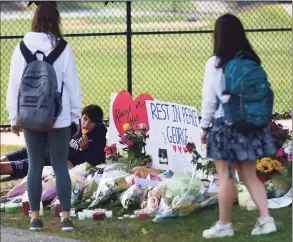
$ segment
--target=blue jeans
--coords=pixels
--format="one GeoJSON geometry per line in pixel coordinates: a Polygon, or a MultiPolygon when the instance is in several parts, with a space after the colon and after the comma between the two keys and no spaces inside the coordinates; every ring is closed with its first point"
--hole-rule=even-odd
{"type": "Polygon", "coordinates": [[[42,171],[45,163],[45,157],[46,143],[49,142],[51,162],[56,176],[56,185],[58,197],[59,198],[62,211],[70,211],[71,203],[71,180],[69,175],[67,163],[68,161],[68,153],[69,147],[68,145],[70,137],[70,126],[65,128],[52,129],[47,132],[41,132],[29,130],[24,130],[24,136],[27,148],[29,163],[27,182],[27,189],[31,210],[32,211],[39,211],[40,207],[40,202],[42,191],[42,183],[41,179],[42,175],[42,171]]]}
{"type": "MultiPolygon", "coordinates": [[[[26,147],[21,149],[17,150],[9,153],[5,155],[9,161],[11,165],[13,174],[11,176],[15,178],[22,178],[26,176],[28,172],[28,165],[29,167],[28,160],[28,155],[26,147]]],[[[49,160],[48,157],[46,157],[45,162],[45,166],[51,166],[50,158],[49,160]]]]}

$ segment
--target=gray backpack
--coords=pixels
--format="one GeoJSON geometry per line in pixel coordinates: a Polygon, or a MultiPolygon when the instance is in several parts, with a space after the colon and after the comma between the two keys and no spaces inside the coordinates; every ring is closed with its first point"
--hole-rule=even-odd
{"type": "Polygon", "coordinates": [[[23,41],[20,44],[20,49],[27,63],[22,76],[18,96],[18,124],[21,128],[26,129],[42,131],[46,131],[53,127],[56,120],[62,109],[62,95],[64,82],[62,82],[61,94],[58,90],[57,79],[53,64],[61,54],[65,48],[67,43],[66,41],[61,39],[54,50],[46,57],[42,51],[38,51],[33,55],[25,45],[23,41]],[[36,56],[38,53],[43,55],[43,60],[38,60],[36,56]]]}

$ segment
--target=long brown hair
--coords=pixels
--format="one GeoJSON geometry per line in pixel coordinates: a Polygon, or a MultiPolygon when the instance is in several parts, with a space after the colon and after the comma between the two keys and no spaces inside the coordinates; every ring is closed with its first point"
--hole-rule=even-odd
{"type": "Polygon", "coordinates": [[[34,14],[33,21],[32,20],[31,30],[34,32],[42,32],[48,34],[51,39],[52,44],[53,48],[58,43],[58,39],[62,39],[62,36],[60,28],[60,24],[61,20],[59,11],[58,10],[52,3],[48,2],[43,2],[38,5],[38,6],[34,14]]]}
{"type": "Polygon", "coordinates": [[[225,14],[218,18],[215,25],[214,36],[214,55],[219,58],[219,62],[217,66],[219,68],[224,67],[226,63],[230,60],[234,58],[238,51],[244,50],[250,53],[256,60],[260,62],[259,58],[253,49],[246,36],[244,28],[240,20],[235,16],[231,14],[225,14]]]}

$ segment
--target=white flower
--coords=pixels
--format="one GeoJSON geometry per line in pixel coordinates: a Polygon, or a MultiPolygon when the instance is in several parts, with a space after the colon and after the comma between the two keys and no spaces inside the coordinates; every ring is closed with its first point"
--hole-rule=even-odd
{"type": "Polygon", "coordinates": [[[286,153],[287,154],[292,153],[292,140],[286,140],[283,146],[285,154],[286,153]]]}

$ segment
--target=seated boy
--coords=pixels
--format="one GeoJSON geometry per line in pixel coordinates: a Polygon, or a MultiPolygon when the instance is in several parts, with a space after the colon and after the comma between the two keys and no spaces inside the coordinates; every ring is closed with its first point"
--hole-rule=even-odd
{"type": "MultiPolygon", "coordinates": [[[[105,162],[105,154],[104,149],[106,145],[106,136],[107,130],[105,126],[102,122],[103,116],[103,112],[101,108],[97,105],[88,105],[82,110],[82,114],[80,124],[80,131],[76,138],[71,138],[69,145],[68,164],[69,168],[71,168],[82,163],[87,162],[91,165],[94,166],[105,162]],[[86,134],[82,134],[82,130],[87,130],[86,134]]],[[[11,175],[12,177],[19,178],[25,177],[27,175],[29,162],[26,147],[21,149],[7,154],[1,158],[0,163],[0,175],[11,175]]],[[[46,152],[46,157],[45,166],[50,166],[51,164],[49,151],[49,147],[47,145],[46,152]]],[[[72,132],[75,133],[76,131],[72,132]]]]}

